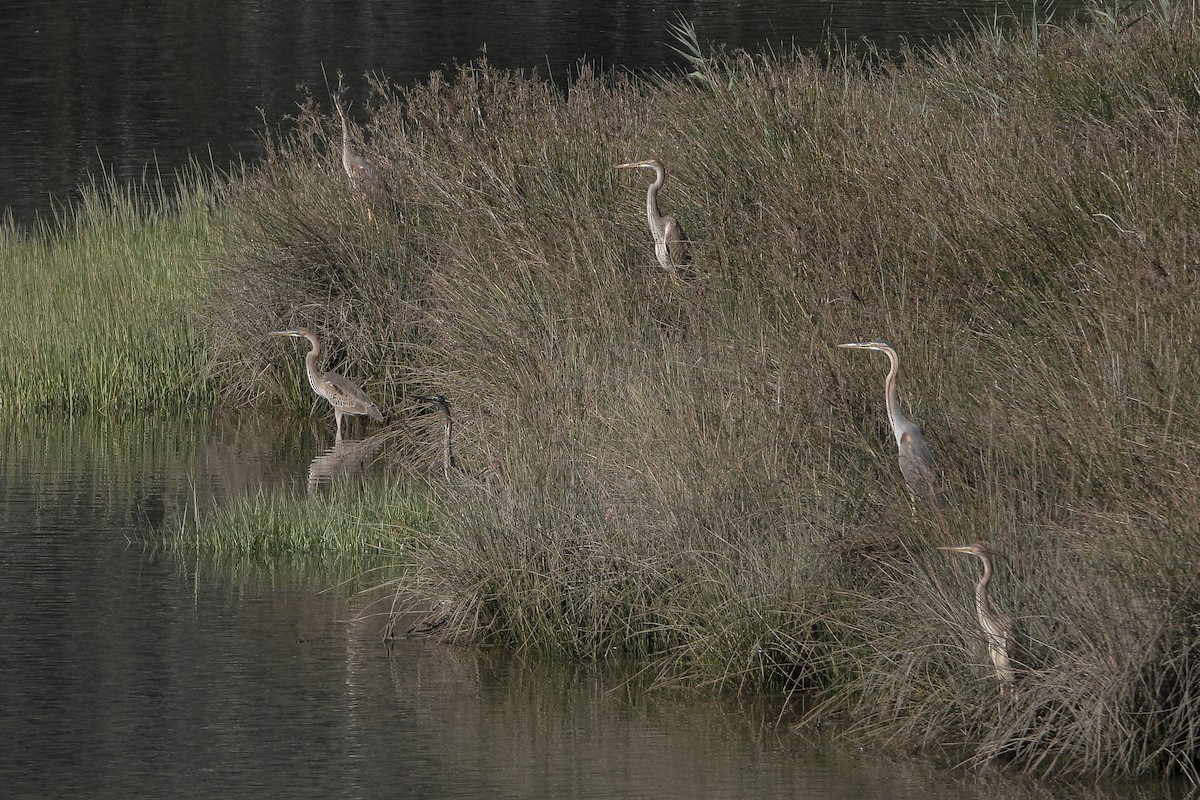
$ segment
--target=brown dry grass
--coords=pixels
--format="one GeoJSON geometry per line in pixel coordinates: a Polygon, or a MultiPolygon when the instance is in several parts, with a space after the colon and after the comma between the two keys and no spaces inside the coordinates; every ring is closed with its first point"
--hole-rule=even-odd
{"type": "MultiPolygon", "coordinates": [[[[710,80],[650,83],[582,73],[568,88],[474,64],[409,91],[374,84],[361,149],[385,171],[404,219],[368,220],[337,164],[339,133],[324,101],[306,106],[294,134],[274,142],[266,164],[232,183],[220,270],[225,291],[211,312],[226,380],[264,398],[297,397],[296,356],[255,337],[288,324],[311,324],[330,336],[332,360],[396,410],[414,390],[442,392],[455,405],[464,475],[440,495],[444,531],[420,550],[411,588],[452,604],[456,636],[569,657],[647,656],[665,680],[694,680],[743,689],[812,689],[822,712],[851,712],[849,734],[906,747],[948,748],[973,761],[1049,773],[1196,775],[1198,490],[1197,345],[1200,33],[1193,9],[1177,5],[1154,14],[1011,34],[981,29],[973,39],[865,68],[854,58],[717,56],[701,65],[710,80]],[[836,350],[836,343],[880,336],[899,345],[902,402],[936,446],[951,489],[948,510],[909,513],[881,403],[882,359],[836,350]],[[1002,555],[995,600],[1021,622],[1028,668],[1016,692],[1000,700],[970,608],[976,564],[933,548],[987,538],[1002,555]],[[683,284],[657,271],[640,212],[645,183],[611,167],[655,153],[672,170],[661,200],[692,236],[698,280],[683,284]]],[[[428,433],[424,461],[437,460],[438,419],[412,416],[428,433]]]]}

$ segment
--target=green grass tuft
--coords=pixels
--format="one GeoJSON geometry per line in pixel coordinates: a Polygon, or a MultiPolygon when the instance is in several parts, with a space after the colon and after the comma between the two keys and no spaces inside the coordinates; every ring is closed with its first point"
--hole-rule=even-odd
{"type": "Polygon", "coordinates": [[[328,557],[352,560],[386,557],[393,562],[406,560],[410,539],[431,536],[438,526],[425,495],[408,484],[375,478],[360,482],[336,481],[333,486],[298,495],[283,491],[263,489],[231,499],[207,514],[194,512],[168,544],[188,550],[227,557],[274,558],[285,556],[328,557]]]}

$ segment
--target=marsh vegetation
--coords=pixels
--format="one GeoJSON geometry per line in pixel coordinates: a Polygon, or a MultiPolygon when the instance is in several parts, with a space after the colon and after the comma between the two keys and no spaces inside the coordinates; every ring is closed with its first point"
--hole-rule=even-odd
{"type": "MultiPolygon", "coordinates": [[[[406,91],[376,81],[355,116],[359,149],[384,175],[401,218],[368,213],[340,170],[342,127],[326,96],[310,97],[287,133],[271,136],[266,161],[150,222],[163,232],[199,225],[151,325],[133,320],[159,351],[184,338],[204,345],[169,385],[205,386],[190,401],[310,408],[299,361],[263,334],[307,324],[330,342],[326,365],[354,376],[412,441],[402,450],[407,470],[429,477],[434,527],[409,543],[402,589],[452,608],[448,637],[571,659],[640,656],[662,681],[810,698],[808,721],[844,716],[846,737],[1044,774],[1197,776],[1200,599],[1194,567],[1200,554],[1196,342],[1200,164],[1200,21],[1189,4],[1154,4],[1118,14],[1096,7],[1090,25],[980,28],[970,37],[889,60],[833,50],[817,55],[696,54],[692,75],[651,82],[584,71],[567,87],[475,63],[406,91]],[[910,508],[883,407],[883,363],[837,349],[836,344],[887,337],[899,349],[901,405],[923,427],[944,471],[945,508],[910,508]],[[978,565],[935,549],[987,539],[999,558],[992,599],[1017,622],[1024,649],[1016,688],[1001,698],[971,606],[978,565]],[[624,180],[614,165],[660,155],[672,172],[659,200],[690,233],[693,280],[659,270],[645,227],[643,185],[624,180]],[[443,394],[454,406],[460,472],[441,475],[441,417],[417,410],[413,394],[443,394]]],[[[75,404],[6,385],[6,405],[75,404]]],[[[49,243],[5,240],[5,257],[75,238],[72,227],[49,243]]],[[[116,227],[122,217],[107,206],[85,218],[116,227]]]]}

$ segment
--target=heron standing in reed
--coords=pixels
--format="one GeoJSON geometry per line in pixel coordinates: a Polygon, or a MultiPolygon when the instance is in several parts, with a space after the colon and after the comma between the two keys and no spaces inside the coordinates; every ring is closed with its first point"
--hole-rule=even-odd
{"type": "Polygon", "coordinates": [[[988,652],[1000,684],[1000,691],[1003,695],[1015,682],[1016,672],[1009,655],[1014,636],[1014,624],[1011,618],[993,607],[988,592],[988,587],[993,575],[992,552],[988,543],[981,541],[968,545],[939,547],[940,550],[974,555],[982,561],[983,572],[975,588],[975,603],[978,620],[987,640],[988,652]]]}
{"type": "Polygon", "coordinates": [[[342,85],[339,76],[339,88],[333,95],[333,100],[341,122],[343,138],[342,163],[354,190],[366,207],[369,219],[373,219],[372,206],[387,207],[391,205],[391,199],[388,187],[381,173],[376,166],[364,157],[354,152],[351,146],[350,135],[345,96],[347,91],[342,85]]]}
{"type": "Polygon", "coordinates": [[[648,223],[654,240],[656,257],[662,268],[673,275],[680,276],[690,262],[690,254],[685,234],[677,219],[673,216],[660,214],[658,207],[657,196],[665,181],[666,172],[663,162],[658,158],[650,158],[645,160],[617,165],[615,169],[647,169],[655,172],[655,179],[647,189],[646,207],[648,223]]]}
{"type": "Polygon", "coordinates": [[[885,379],[885,400],[888,418],[898,449],[898,456],[900,468],[910,495],[940,507],[943,502],[937,464],[920,427],[905,416],[899,408],[896,390],[896,381],[898,373],[898,356],[893,344],[884,340],[839,344],[840,348],[874,350],[886,353],[891,367],[885,379]]]}
{"type": "Polygon", "coordinates": [[[334,371],[322,372],[317,368],[317,359],[321,352],[321,346],[317,337],[309,329],[303,327],[295,329],[273,332],[269,335],[303,338],[309,341],[311,348],[305,359],[308,380],[314,392],[329,402],[335,414],[337,440],[342,439],[343,417],[348,415],[367,416],[376,421],[382,422],[383,416],[378,408],[361,388],[349,379],[334,371]]]}
{"type": "Polygon", "coordinates": [[[449,402],[441,395],[422,395],[415,398],[419,400],[435,404],[439,409],[443,418],[443,469],[445,477],[448,482],[452,480],[457,468],[456,462],[452,449],[453,423],[449,402]]]}

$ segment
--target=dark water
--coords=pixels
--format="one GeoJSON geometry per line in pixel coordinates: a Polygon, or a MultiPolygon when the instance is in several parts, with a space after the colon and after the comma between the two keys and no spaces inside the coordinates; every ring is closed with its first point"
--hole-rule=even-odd
{"type": "Polygon", "coordinates": [[[303,486],[312,442],[288,458],[278,453],[279,430],[267,425],[73,423],[5,424],[0,455],[0,788],[3,797],[425,797],[554,798],[577,797],[879,797],[960,797],[961,787],[945,775],[875,765],[807,746],[799,738],[763,725],[774,708],[732,712],[709,702],[650,695],[617,673],[515,663],[505,656],[408,640],[385,650],[369,597],[356,593],[318,563],[297,570],[218,564],[146,550],[140,542],[152,530],[172,530],[196,498],[221,496],[288,474],[303,486]]]}
{"type": "Polygon", "coordinates": [[[514,661],[509,655],[403,640],[389,651],[381,644],[382,607],[349,586],[331,565],[312,561],[290,566],[215,562],[146,549],[141,543],[151,532],[170,532],[196,501],[221,498],[263,483],[306,489],[310,457],[321,450],[309,430],[296,437],[275,423],[242,419],[225,424],[139,420],[134,424],[0,420],[0,797],[255,797],[558,798],[783,798],[965,800],[987,797],[1163,798],[1160,789],[1028,791],[1012,780],[981,782],[954,777],[948,770],[815,744],[775,724],[779,699],[722,705],[711,698],[647,691],[626,671],[514,661]]]}
{"type": "MultiPolygon", "coordinates": [[[[680,14],[696,24],[701,40],[757,51],[766,46],[819,48],[829,34],[848,41],[870,40],[886,51],[906,39],[920,44],[959,32],[975,20],[1016,14],[1029,19],[1035,2],[940,2],[936,0],[857,0],[785,2],[781,0],[627,0],[623,2],[417,2],[262,3],[255,0],[213,0],[203,3],[109,2],[102,0],[17,0],[5,4],[5,22],[0,28],[0,203],[23,225],[53,209],[53,200],[70,202],[89,175],[109,172],[123,184],[171,177],[191,157],[224,170],[239,158],[255,159],[264,118],[273,126],[294,109],[304,84],[323,96],[326,80],[340,70],[353,77],[375,72],[403,85],[424,79],[430,72],[486,54],[497,67],[534,70],[564,82],[579,62],[643,72],[670,69],[677,63],[665,26],[680,14]]],[[[1036,3],[1038,19],[1052,12],[1060,19],[1082,6],[1084,0],[1062,0],[1056,4],[1036,3]]]]}

